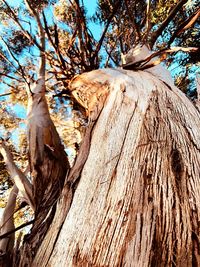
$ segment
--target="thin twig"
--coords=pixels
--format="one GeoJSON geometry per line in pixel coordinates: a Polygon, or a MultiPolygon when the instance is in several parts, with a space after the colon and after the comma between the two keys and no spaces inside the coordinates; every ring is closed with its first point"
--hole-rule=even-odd
{"type": "Polygon", "coordinates": [[[28,83],[26,77],[26,75],[22,66],[19,62],[19,61],[15,56],[10,47],[6,42],[2,36],[1,38],[7,49],[9,53],[13,59],[17,64],[21,72],[21,74],[26,83],[28,83]]]}
{"type": "Polygon", "coordinates": [[[172,8],[168,16],[162,23],[158,29],[153,33],[150,41],[149,42],[150,48],[152,49],[157,39],[162,33],[163,31],[169,24],[176,15],[177,13],[188,0],[180,0],[176,5],[176,6],[172,8]]]}
{"type": "Polygon", "coordinates": [[[5,238],[13,233],[14,233],[19,230],[29,225],[34,223],[36,221],[34,219],[28,222],[24,223],[12,230],[7,232],[7,233],[0,235],[0,240],[5,238]]]}
{"type": "Polygon", "coordinates": [[[100,50],[104,39],[110,24],[117,11],[120,6],[122,1],[120,0],[119,0],[114,7],[112,12],[110,16],[107,21],[106,25],[99,41],[98,42],[96,49],[93,55],[93,59],[94,57],[95,59],[98,54],[100,50]]]}
{"type": "Polygon", "coordinates": [[[1,97],[7,96],[13,94],[10,92],[8,93],[0,94],[0,98],[1,97]]]}
{"type": "Polygon", "coordinates": [[[128,5],[128,1],[126,0],[125,0],[125,4],[126,8],[128,14],[134,30],[136,35],[136,42],[140,40],[141,40],[141,34],[138,26],[134,18],[132,13],[131,13],[128,5]]]}

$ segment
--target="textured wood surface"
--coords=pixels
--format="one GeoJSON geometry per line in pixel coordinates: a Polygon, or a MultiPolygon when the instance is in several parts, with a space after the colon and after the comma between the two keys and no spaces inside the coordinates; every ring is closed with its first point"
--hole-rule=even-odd
{"type": "Polygon", "coordinates": [[[40,248],[34,262],[34,266],[53,266],[57,267],[72,266],[131,266],[135,267],[156,266],[200,266],[199,243],[200,197],[200,117],[197,109],[183,93],[173,86],[169,86],[149,72],[138,72],[108,69],[95,71],[79,76],[71,85],[72,89],[84,86],[86,92],[91,83],[98,82],[109,85],[109,93],[102,110],[91,132],[91,144],[86,162],[82,170],[78,185],[72,190],[64,190],[53,222],[45,239],[40,248]]]}

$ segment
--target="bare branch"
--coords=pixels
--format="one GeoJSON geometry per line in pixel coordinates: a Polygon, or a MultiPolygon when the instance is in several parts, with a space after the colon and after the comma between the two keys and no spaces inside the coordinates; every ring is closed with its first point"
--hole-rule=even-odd
{"type": "Polygon", "coordinates": [[[151,5],[151,1],[149,0],[147,0],[146,16],[146,28],[145,33],[143,37],[143,43],[146,43],[151,27],[150,20],[150,12],[151,8],[150,10],[151,5]]]}
{"type": "Polygon", "coordinates": [[[122,65],[122,68],[128,70],[142,70],[150,68],[155,66],[162,62],[165,58],[165,57],[160,58],[149,64],[146,64],[152,59],[158,56],[159,56],[170,53],[175,53],[180,51],[185,52],[195,52],[199,50],[199,48],[193,47],[186,47],[188,48],[180,47],[173,47],[169,49],[164,49],[151,54],[151,55],[147,57],[144,59],[134,62],[132,62],[128,64],[122,65]]]}
{"type": "MultiPolygon", "coordinates": [[[[44,12],[42,13],[43,15],[43,19],[46,33],[48,38],[56,53],[58,57],[59,61],[60,62],[63,69],[66,70],[66,64],[64,59],[61,53],[60,52],[59,46],[59,42],[55,43],[57,42],[54,42],[50,34],[49,29],[48,27],[46,18],[44,12]]],[[[55,32],[57,32],[56,24],[54,28],[55,32]]]]}
{"type": "Polygon", "coordinates": [[[2,239],[1,241],[0,239],[0,253],[3,254],[7,253],[10,251],[12,251],[14,244],[14,236],[13,232],[15,229],[14,222],[14,218],[13,216],[16,203],[16,198],[18,193],[18,189],[14,184],[14,186],[11,192],[10,193],[7,204],[4,210],[1,222],[0,229],[1,236],[3,236],[2,239]],[[9,233],[9,234],[6,233],[10,232],[9,233]],[[4,235],[7,234],[6,236],[4,235]]]}
{"type": "Polygon", "coordinates": [[[29,225],[34,223],[36,221],[34,219],[30,221],[22,224],[14,229],[5,233],[5,234],[0,235],[0,239],[2,239],[12,234],[13,233],[14,233],[19,230],[29,225]]]}
{"type": "Polygon", "coordinates": [[[27,202],[32,208],[34,211],[34,202],[32,194],[32,186],[29,181],[23,173],[15,164],[11,153],[8,148],[5,144],[3,140],[1,140],[0,143],[0,151],[2,155],[7,166],[7,168],[9,172],[12,179],[19,190],[19,191],[27,202]]]}
{"type": "Polygon", "coordinates": [[[193,26],[196,21],[200,15],[200,8],[198,8],[196,12],[195,12],[186,20],[182,23],[181,24],[178,28],[173,34],[170,39],[168,43],[168,46],[170,46],[170,45],[174,40],[177,37],[183,32],[188,29],[192,26],[193,26]]]}
{"type": "Polygon", "coordinates": [[[0,98],[1,97],[7,96],[13,94],[10,92],[8,93],[0,94],[0,98]]]}
{"type": "Polygon", "coordinates": [[[96,58],[100,50],[104,39],[110,24],[117,11],[120,6],[122,2],[123,1],[119,0],[118,1],[114,7],[112,12],[109,18],[108,19],[105,27],[101,37],[99,41],[98,42],[96,49],[93,55],[93,58],[96,58]]]}
{"type": "Polygon", "coordinates": [[[176,15],[177,13],[188,0],[180,0],[175,7],[172,8],[168,16],[162,23],[158,29],[153,33],[150,41],[149,42],[150,48],[152,49],[157,39],[162,33],[164,29],[168,26],[171,21],[176,15]]]}
{"type": "Polygon", "coordinates": [[[91,33],[89,33],[89,30],[87,26],[85,15],[82,9],[78,0],[76,0],[73,2],[70,0],[69,1],[77,14],[77,18],[76,25],[80,51],[78,58],[81,58],[82,63],[86,70],[88,70],[88,66],[90,68],[91,66],[94,67],[94,57],[91,56],[93,52],[92,44],[94,41],[94,40],[91,33]]]}
{"type": "Polygon", "coordinates": [[[2,79],[2,83],[9,87],[10,89],[11,87],[14,91],[16,88],[16,87],[7,82],[6,82],[5,78],[3,81],[2,79]]]}
{"type": "Polygon", "coordinates": [[[105,65],[105,67],[108,67],[109,60],[111,59],[114,63],[117,67],[117,63],[115,59],[113,58],[111,52],[112,54],[113,49],[110,50],[112,51],[108,51],[106,47],[105,48],[106,52],[108,55],[105,65]]]}
{"type": "Polygon", "coordinates": [[[15,80],[18,82],[22,82],[23,81],[13,76],[9,75],[5,73],[0,73],[0,76],[4,76],[10,79],[15,80]]]}

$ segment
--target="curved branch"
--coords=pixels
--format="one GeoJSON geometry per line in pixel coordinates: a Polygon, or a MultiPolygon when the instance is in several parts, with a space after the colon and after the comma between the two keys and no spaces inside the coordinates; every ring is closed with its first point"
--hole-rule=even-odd
{"type": "Polygon", "coordinates": [[[152,58],[166,54],[175,53],[180,51],[185,52],[195,52],[199,50],[199,48],[195,47],[186,47],[188,48],[180,47],[172,47],[168,49],[163,49],[159,51],[157,51],[153,53],[149,56],[141,60],[122,65],[122,68],[128,70],[142,70],[150,68],[155,66],[161,63],[165,58],[166,57],[161,57],[161,58],[154,60],[156,61],[150,62],[152,58]],[[151,63],[147,64],[149,62],[151,63]]]}
{"type": "Polygon", "coordinates": [[[11,153],[8,148],[5,144],[3,140],[1,140],[0,143],[0,152],[2,155],[6,164],[8,170],[13,181],[19,190],[20,194],[21,193],[25,200],[31,207],[34,211],[34,202],[32,194],[32,186],[31,184],[24,174],[15,164],[11,153]]]}

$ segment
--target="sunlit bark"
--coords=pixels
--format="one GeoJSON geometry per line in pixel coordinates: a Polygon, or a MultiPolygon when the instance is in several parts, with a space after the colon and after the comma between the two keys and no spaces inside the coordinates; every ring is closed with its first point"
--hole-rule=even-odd
{"type": "Polygon", "coordinates": [[[29,157],[30,170],[33,186],[33,195],[35,206],[34,223],[30,233],[21,249],[19,257],[16,260],[18,266],[31,266],[33,258],[51,223],[55,214],[57,201],[63,188],[67,172],[69,171],[69,163],[62,143],[50,116],[47,103],[45,96],[46,89],[45,82],[46,58],[45,55],[45,34],[38,14],[32,7],[31,2],[27,0],[26,3],[29,10],[35,18],[37,22],[40,41],[40,66],[37,75],[38,76],[36,82],[26,89],[28,94],[27,123],[28,135],[29,157]]]}
{"type": "Polygon", "coordinates": [[[33,266],[160,266],[199,266],[200,258],[198,248],[199,241],[200,199],[199,181],[200,169],[200,135],[199,131],[200,120],[198,111],[185,95],[174,86],[170,86],[150,73],[119,70],[96,71],[77,77],[71,85],[71,89],[78,90],[82,87],[86,91],[100,82],[102,86],[107,82],[109,95],[91,133],[90,140],[90,147],[87,159],[79,178],[79,182],[71,191],[65,187],[52,224],[34,260],[33,266]]]}
{"type": "Polygon", "coordinates": [[[23,172],[18,168],[14,162],[12,155],[8,148],[4,142],[5,141],[0,141],[0,152],[2,155],[6,164],[8,170],[10,174],[11,178],[13,182],[17,187],[21,196],[22,198],[23,196],[23,200],[27,202],[31,207],[34,211],[34,202],[32,194],[32,186],[31,184],[23,172]]]}
{"type": "MultiPolygon", "coordinates": [[[[7,204],[4,210],[3,215],[1,219],[0,226],[0,235],[6,234],[6,233],[15,229],[14,222],[14,211],[16,203],[16,198],[18,193],[18,189],[15,185],[10,193],[7,204]]],[[[12,257],[11,257],[14,245],[15,238],[15,234],[13,233],[9,235],[2,239],[0,239],[0,266],[3,267],[10,266],[12,262],[12,257]]]]}

